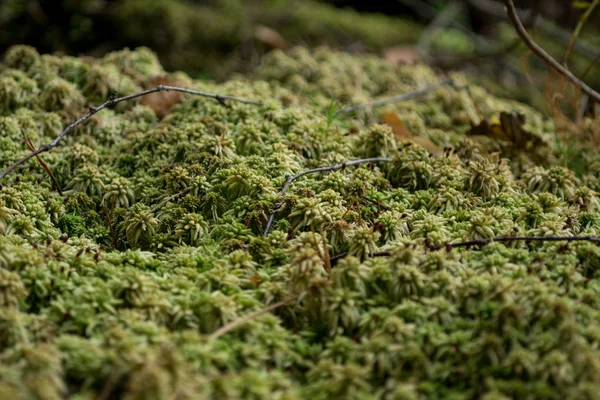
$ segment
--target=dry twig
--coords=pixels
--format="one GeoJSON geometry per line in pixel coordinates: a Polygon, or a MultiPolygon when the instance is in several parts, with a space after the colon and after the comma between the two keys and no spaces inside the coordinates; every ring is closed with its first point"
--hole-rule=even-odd
{"type": "MultiPolygon", "coordinates": [[[[571,33],[554,24],[541,16],[537,18],[536,27],[543,34],[555,41],[567,45],[571,37],[571,33]]],[[[501,2],[490,0],[467,0],[469,3],[480,11],[492,17],[502,18],[506,18],[506,13],[501,2]]],[[[583,56],[589,59],[593,59],[598,52],[597,48],[589,43],[580,39],[575,42],[573,50],[583,56]]],[[[519,19],[526,19],[526,11],[517,9],[516,10],[519,19]]]]}
{"type": "Polygon", "coordinates": [[[579,79],[570,71],[562,65],[536,43],[533,40],[528,34],[520,20],[512,0],[503,0],[506,6],[509,19],[515,27],[518,34],[531,50],[547,64],[570,81],[596,102],[600,102],[600,94],[579,79]]]}
{"type": "MultiPolygon", "coordinates": [[[[48,166],[39,155],[36,155],[37,160],[50,177],[53,182],[56,189],[60,196],[63,196],[63,193],[58,182],[52,172],[48,166]]],[[[32,142],[30,138],[25,138],[25,142],[27,146],[32,152],[35,151],[35,147],[32,142]]]]}
{"type": "Polygon", "coordinates": [[[567,46],[563,60],[563,66],[567,67],[568,58],[572,51],[574,44],[577,39],[584,24],[586,23],[594,9],[597,7],[600,2],[600,0],[594,0],[587,8],[579,20],[577,25],[571,37],[567,46]]]}
{"type": "MultiPolygon", "coordinates": [[[[600,245],[600,237],[588,236],[526,236],[504,237],[505,236],[488,239],[476,239],[462,242],[452,243],[447,243],[441,246],[427,247],[431,250],[439,250],[443,248],[448,250],[456,248],[476,246],[484,246],[496,242],[512,242],[516,241],[533,242],[553,242],[564,241],[568,242],[581,241],[591,242],[600,245]]],[[[343,253],[330,258],[332,266],[336,264],[339,260],[348,256],[348,253],[343,253]]],[[[381,251],[372,254],[372,257],[384,257],[392,255],[390,251],[381,251]]]]}
{"type": "Polygon", "coordinates": [[[448,85],[453,85],[454,83],[452,79],[447,79],[438,83],[419,89],[415,91],[394,96],[378,100],[373,101],[368,103],[362,104],[346,107],[337,111],[338,114],[347,114],[364,109],[386,104],[408,100],[419,96],[427,93],[438,88],[448,85]]]}
{"type": "Polygon", "coordinates": [[[84,123],[97,113],[105,108],[121,102],[126,101],[145,96],[152,93],[167,91],[175,91],[214,99],[223,105],[227,101],[233,101],[260,106],[261,103],[237,97],[214,94],[173,86],[158,85],[154,88],[143,91],[138,93],[117,98],[112,97],[97,107],[90,107],[89,112],[68,126],[51,142],[43,146],[17,161],[0,173],[0,182],[9,173],[32,158],[37,156],[42,153],[49,151],[57,146],[64,137],[78,126],[84,123]]]}
{"type": "Polygon", "coordinates": [[[215,340],[242,325],[259,316],[291,303],[295,299],[286,299],[270,305],[262,309],[249,314],[244,316],[229,323],[223,326],[211,334],[208,338],[209,342],[215,340]]]}
{"type": "Polygon", "coordinates": [[[591,63],[590,63],[586,69],[582,74],[581,79],[585,78],[589,73],[596,65],[600,60],[600,51],[591,63]]]}
{"type": "Polygon", "coordinates": [[[365,163],[392,162],[391,158],[378,157],[380,158],[375,158],[359,159],[328,167],[321,167],[301,172],[293,176],[288,176],[280,192],[279,198],[270,215],[263,235],[266,237],[268,234],[272,225],[275,215],[281,205],[281,201],[293,181],[306,175],[319,172],[328,172],[346,168],[347,167],[353,166],[365,163]]]}

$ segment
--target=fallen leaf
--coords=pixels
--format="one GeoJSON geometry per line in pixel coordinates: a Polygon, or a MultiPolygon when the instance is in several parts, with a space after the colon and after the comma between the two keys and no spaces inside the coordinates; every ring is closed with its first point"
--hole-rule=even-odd
{"type": "Polygon", "coordinates": [[[413,133],[408,129],[399,117],[396,112],[388,112],[390,113],[385,113],[381,115],[381,119],[383,123],[391,127],[393,132],[396,139],[403,139],[412,137],[413,133]]]}
{"type": "Polygon", "coordinates": [[[430,153],[436,156],[443,154],[443,149],[426,138],[414,135],[406,126],[395,112],[381,114],[381,119],[383,123],[391,127],[395,138],[398,143],[406,142],[407,141],[415,143],[426,149],[430,153]]]}
{"type": "MultiPolygon", "coordinates": [[[[177,104],[181,101],[182,95],[180,92],[168,91],[163,91],[150,94],[142,97],[140,103],[149,107],[160,117],[164,116],[177,104]]],[[[152,78],[145,83],[145,89],[150,89],[159,85],[174,86],[184,86],[184,83],[165,75],[166,76],[158,76],[152,78]]]]}
{"type": "Polygon", "coordinates": [[[477,125],[473,125],[467,134],[475,136],[486,136],[499,141],[509,142],[519,149],[527,149],[533,146],[543,146],[544,144],[539,137],[528,131],[523,128],[525,121],[525,116],[518,112],[515,111],[511,112],[500,112],[500,118],[493,117],[489,121],[483,120],[477,125]]]}
{"type": "Polygon", "coordinates": [[[414,46],[397,46],[395,47],[391,47],[384,50],[383,55],[384,59],[392,64],[396,65],[401,64],[414,64],[419,61],[419,57],[414,46]]]}
{"type": "Polygon", "coordinates": [[[254,35],[255,39],[267,45],[271,48],[278,49],[283,49],[286,47],[286,43],[282,36],[276,31],[271,28],[267,27],[263,25],[258,25],[254,31],[254,35]]]}

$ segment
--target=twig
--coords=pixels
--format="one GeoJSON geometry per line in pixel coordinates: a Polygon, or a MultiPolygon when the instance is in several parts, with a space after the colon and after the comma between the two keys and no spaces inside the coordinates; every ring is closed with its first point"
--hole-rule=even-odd
{"type": "Polygon", "coordinates": [[[182,191],[166,198],[159,203],[148,212],[150,213],[154,213],[164,206],[165,205],[170,201],[191,191],[193,187],[188,187],[182,191]]]}
{"type": "Polygon", "coordinates": [[[582,74],[581,79],[585,78],[594,67],[600,60],[600,51],[591,63],[590,63],[586,69],[582,74]]]}
{"type": "Polygon", "coordinates": [[[597,7],[600,2],[600,0],[594,0],[587,8],[580,18],[575,28],[567,46],[563,60],[563,65],[567,68],[567,63],[569,56],[571,53],[576,40],[577,39],[584,24],[586,23],[594,9],[597,7]]]}
{"type": "MultiPolygon", "coordinates": [[[[36,155],[37,160],[50,177],[54,184],[60,196],[63,196],[63,193],[58,182],[52,172],[48,166],[42,159],[39,155],[36,155]]],[[[25,138],[26,145],[27,145],[30,150],[31,151],[35,151],[35,148],[30,138],[25,138]]]]}
{"type": "MultiPolygon", "coordinates": [[[[572,33],[565,30],[544,18],[540,16],[536,24],[536,29],[547,36],[556,41],[566,45],[570,39],[572,33]]],[[[473,6],[483,13],[489,16],[506,19],[506,14],[504,8],[500,2],[489,0],[466,0],[473,6]]],[[[589,43],[580,39],[575,44],[573,50],[589,59],[593,59],[598,52],[598,49],[589,43]]],[[[525,20],[525,10],[516,10],[518,17],[525,20]]]]}
{"type": "Polygon", "coordinates": [[[68,126],[51,142],[43,146],[17,161],[10,166],[0,174],[0,181],[9,173],[22,164],[26,162],[33,157],[45,152],[49,151],[57,146],[64,137],[78,126],[84,123],[97,113],[105,108],[121,102],[126,101],[145,96],[152,93],[164,91],[174,91],[206,97],[215,99],[222,104],[229,100],[248,104],[260,106],[262,103],[251,101],[246,99],[230,96],[218,95],[179,87],[159,85],[154,88],[149,89],[138,93],[125,96],[118,98],[110,98],[99,106],[89,108],[89,112],[68,126]]]}
{"type": "MultiPolygon", "coordinates": [[[[484,246],[494,242],[510,242],[515,241],[536,242],[552,242],[565,241],[569,242],[578,241],[585,241],[600,244],[600,237],[588,236],[529,236],[517,236],[513,237],[497,237],[490,239],[476,239],[462,242],[452,243],[447,243],[441,246],[428,247],[431,250],[439,250],[443,248],[449,249],[465,247],[478,246],[476,245],[484,246]]],[[[341,259],[349,255],[347,253],[343,253],[330,258],[332,266],[336,264],[341,259]]],[[[371,257],[385,257],[391,255],[391,251],[381,251],[372,254],[371,257]]]]}
{"type": "Polygon", "coordinates": [[[356,111],[381,105],[386,104],[403,101],[414,98],[427,93],[431,91],[444,86],[453,84],[453,79],[447,79],[438,83],[419,89],[415,91],[398,95],[383,99],[377,100],[367,103],[346,107],[337,111],[338,114],[348,114],[356,111]]]}
{"type": "Polygon", "coordinates": [[[223,326],[211,334],[208,338],[209,342],[215,340],[242,325],[259,316],[281,307],[286,305],[294,301],[294,299],[286,299],[288,300],[283,300],[268,306],[262,309],[246,315],[243,317],[235,320],[223,326]]]}
{"type": "Polygon", "coordinates": [[[454,243],[450,243],[444,246],[438,246],[434,249],[439,249],[444,247],[449,248],[467,247],[477,245],[486,245],[493,242],[530,241],[552,242],[561,241],[586,241],[600,244],[600,237],[588,236],[533,236],[529,237],[525,236],[517,236],[515,237],[498,237],[491,239],[477,239],[469,241],[454,243]]]}
{"type": "Polygon", "coordinates": [[[536,43],[531,38],[522,24],[517,14],[514,4],[512,0],[504,0],[507,10],[508,17],[515,27],[519,35],[532,51],[551,67],[564,76],[574,84],[579,87],[582,91],[592,98],[597,102],[600,102],[600,94],[579,79],[566,68],[557,61],[536,43]]]}
{"type": "Polygon", "coordinates": [[[328,172],[346,168],[347,167],[353,166],[365,163],[388,162],[392,162],[391,158],[378,157],[380,158],[371,158],[355,160],[332,166],[316,168],[301,172],[293,176],[288,176],[280,192],[278,201],[274,207],[270,215],[263,235],[266,237],[268,234],[272,225],[275,215],[281,204],[281,200],[289,188],[292,182],[299,178],[309,174],[321,172],[328,172]]]}

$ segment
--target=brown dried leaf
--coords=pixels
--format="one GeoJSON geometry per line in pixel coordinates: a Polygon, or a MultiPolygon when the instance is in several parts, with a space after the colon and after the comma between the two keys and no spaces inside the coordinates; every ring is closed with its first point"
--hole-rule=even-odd
{"type": "Polygon", "coordinates": [[[395,65],[402,64],[414,64],[419,61],[419,57],[416,51],[416,48],[412,46],[398,46],[394,47],[391,47],[384,50],[383,55],[384,59],[391,63],[395,65]]]}
{"type": "Polygon", "coordinates": [[[489,121],[483,120],[477,125],[472,126],[466,134],[478,136],[486,136],[496,140],[509,142],[519,149],[524,149],[528,146],[540,144],[541,140],[536,136],[523,128],[525,121],[524,115],[518,112],[500,112],[500,119],[493,117],[489,121]]]}
{"type": "Polygon", "coordinates": [[[388,112],[390,113],[385,113],[381,115],[381,119],[383,123],[391,127],[394,134],[397,140],[402,139],[410,138],[415,135],[408,129],[399,117],[396,112],[388,112]]]}
{"type": "Polygon", "coordinates": [[[254,31],[254,35],[255,39],[265,44],[271,48],[278,49],[283,49],[286,47],[286,43],[283,37],[276,31],[270,28],[263,25],[258,25],[254,31]]]}
{"type": "Polygon", "coordinates": [[[432,154],[437,156],[443,154],[443,149],[426,138],[414,135],[406,126],[395,112],[381,114],[381,119],[383,123],[391,127],[397,142],[399,143],[409,141],[418,144],[432,154]]]}

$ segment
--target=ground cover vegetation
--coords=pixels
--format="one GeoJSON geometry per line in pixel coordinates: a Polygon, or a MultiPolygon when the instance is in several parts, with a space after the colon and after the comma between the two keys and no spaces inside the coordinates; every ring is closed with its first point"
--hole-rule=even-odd
{"type": "MultiPolygon", "coordinates": [[[[10,48],[0,69],[0,171],[58,136],[66,126],[108,99],[133,94],[160,82],[173,82],[190,89],[256,101],[260,105],[167,92],[116,104],[103,110],[65,136],[59,145],[2,176],[0,195],[0,397],[57,399],[272,398],[416,399],[593,398],[600,388],[600,248],[590,241],[522,241],[517,237],[597,237],[600,226],[600,160],[596,150],[564,140],[564,126],[517,101],[498,98],[459,74],[419,98],[346,112],[344,108],[435,85],[444,79],[424,65],[393,66],[378,57],[299,48],[269,54],[251,77],[238,77],[219,84],[195,80],[183,73],[167,74],[148,48],[113,52],[99,59],[39,54],[28,46],[10,48]],[[336,165],[340,168],[300,176],[280,195],[290,176],[336,165]],[[514,241],[483,243],[497,237],[515,237],[514,241]],[[452,245],[475,240],[471,246],[452,245]],[[376,159],[353,165],[353,160],[376,159]]],[[[582,136],[597,134],[597,121],[584,117],[576,126],[582,136]]]]}

